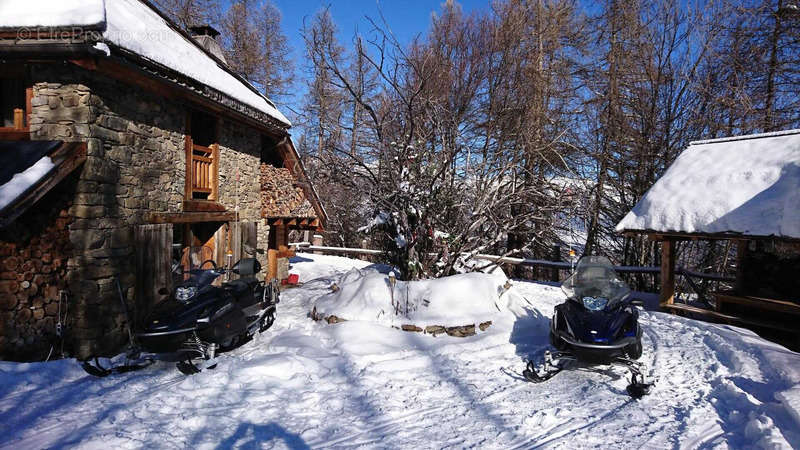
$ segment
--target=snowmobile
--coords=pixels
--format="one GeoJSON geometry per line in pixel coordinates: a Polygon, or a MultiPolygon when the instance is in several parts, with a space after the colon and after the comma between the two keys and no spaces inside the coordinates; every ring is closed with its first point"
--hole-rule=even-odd
{"type": "Polygon", "coordinates": [[[556,306],[550,325],[549,340],[556,352],[544,351],[544,361],[538,365],[529,360],[522,376],[532,382],[542,382],[549,379],[576,361],[594,366],[603,364],[622,365],[631,372],[631,381],[626,390],[633,397],[638,398],[648,393],[652,383],[646,382],[642,363],[636,362],[642,355],[642,330],[638,322],[638,306],[643,306],[642,300],[632,299],[630,289],[617,275],[609,260],[601,256],[587,256],[580,259],[573,274],[562,283],[562,289],[567,296],[566,302],[556,306]]]}
{"type": "MultiPolygon", "coordinates": [[[[189,375],[200,372],[204,368],[214,368],[216,364],[216,354],[235,348],[249,340],[258,332],[263,332],[273,324],[279,296],[277,280],[266,283],[255,280],[255,276],[261,269],[260,263],[254,258],[244,258],[228,269],[218,267],[212,259],[204,262],[198,268],[189,270],[187,278],[176,287],[169,298],[157,304],[143,322],[143,326],[135,332],[130,329],[131,319],[127,317],[130,343],[125,364],[110,368],[102,367],[98,359],[84,361],[83,369],[92,375],[99,376],[141,369],[157,360],[172,361],[182,373],[189,375]],[[238,274],[241,278],[214,285],[215,279],[230,272],[238,274]]],[[[117,284],[126,317],[128,313],[122,291],[117,284]]]]}

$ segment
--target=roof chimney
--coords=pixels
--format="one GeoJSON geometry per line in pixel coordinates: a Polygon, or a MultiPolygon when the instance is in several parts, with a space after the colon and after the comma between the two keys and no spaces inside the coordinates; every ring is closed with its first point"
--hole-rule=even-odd
{"type": "Polygon", "coordinates": [[[221,34],[217,30],[210,25],[206,24],[202,24],[189,27],[193,39],[209,52],[216,57],[227,64],[222,48],[215,38],[221,34]]]}

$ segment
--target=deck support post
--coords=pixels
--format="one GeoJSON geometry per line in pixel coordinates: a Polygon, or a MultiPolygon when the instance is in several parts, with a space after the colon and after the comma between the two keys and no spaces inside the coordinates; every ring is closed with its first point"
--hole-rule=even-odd
{"type": "Polygon", "coordinates": [[[662,306],[674,304],[675,282],[675,248],[676,242],[669,239],[662,240],[660,282],[661,280],[659,305],[662,306]]]}

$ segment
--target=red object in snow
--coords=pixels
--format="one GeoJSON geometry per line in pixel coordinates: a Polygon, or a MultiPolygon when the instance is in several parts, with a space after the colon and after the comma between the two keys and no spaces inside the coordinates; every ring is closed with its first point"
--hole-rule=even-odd
{"type": "Polygon", "coordinates": [[[295,285],[299,283],[299,275],[297,274],[289,274],[288,278],[284,279],[281,283],[285,285],[295,285]]]}

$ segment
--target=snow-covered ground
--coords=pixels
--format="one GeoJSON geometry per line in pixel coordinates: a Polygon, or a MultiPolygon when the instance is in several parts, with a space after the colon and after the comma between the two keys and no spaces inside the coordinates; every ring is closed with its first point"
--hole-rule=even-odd
{"type": "Polygon", "coordinates": [[[220,357],[219,367],[187,378],[166,363],[137,372],[98,379],[87,376],[74,360],[26,364],[0,362],[0,448],[82,447],[87,448],[192,448],[243,447],[314,448],[337,447],[403,448],[660,447],[800,447],[800,356],[739,328],[711,325],[661,313],[643,312],[641,320],[645,330],[643,360],[650,364],[658,380],[650,395],[636,401],[625,395],[626,377],[622,369],[564,371],[543,385],[522,381],[523,360],[546,345],[549,315],[563,297],[558,287],[517,281],[510,291],[526,300],[526,307],[516,314],[501,316],[487,331],[465,338],[408,333],[368,321],[351,321],[330,325],[306,317],[316,299],[331,291],[329,285],[353,267],[365,268],[371,264],[344,258],[303,254],[297,258],[292,271],[300,274],[304,286],[283,292],[275,325],[251,343],[220,357]]]}

